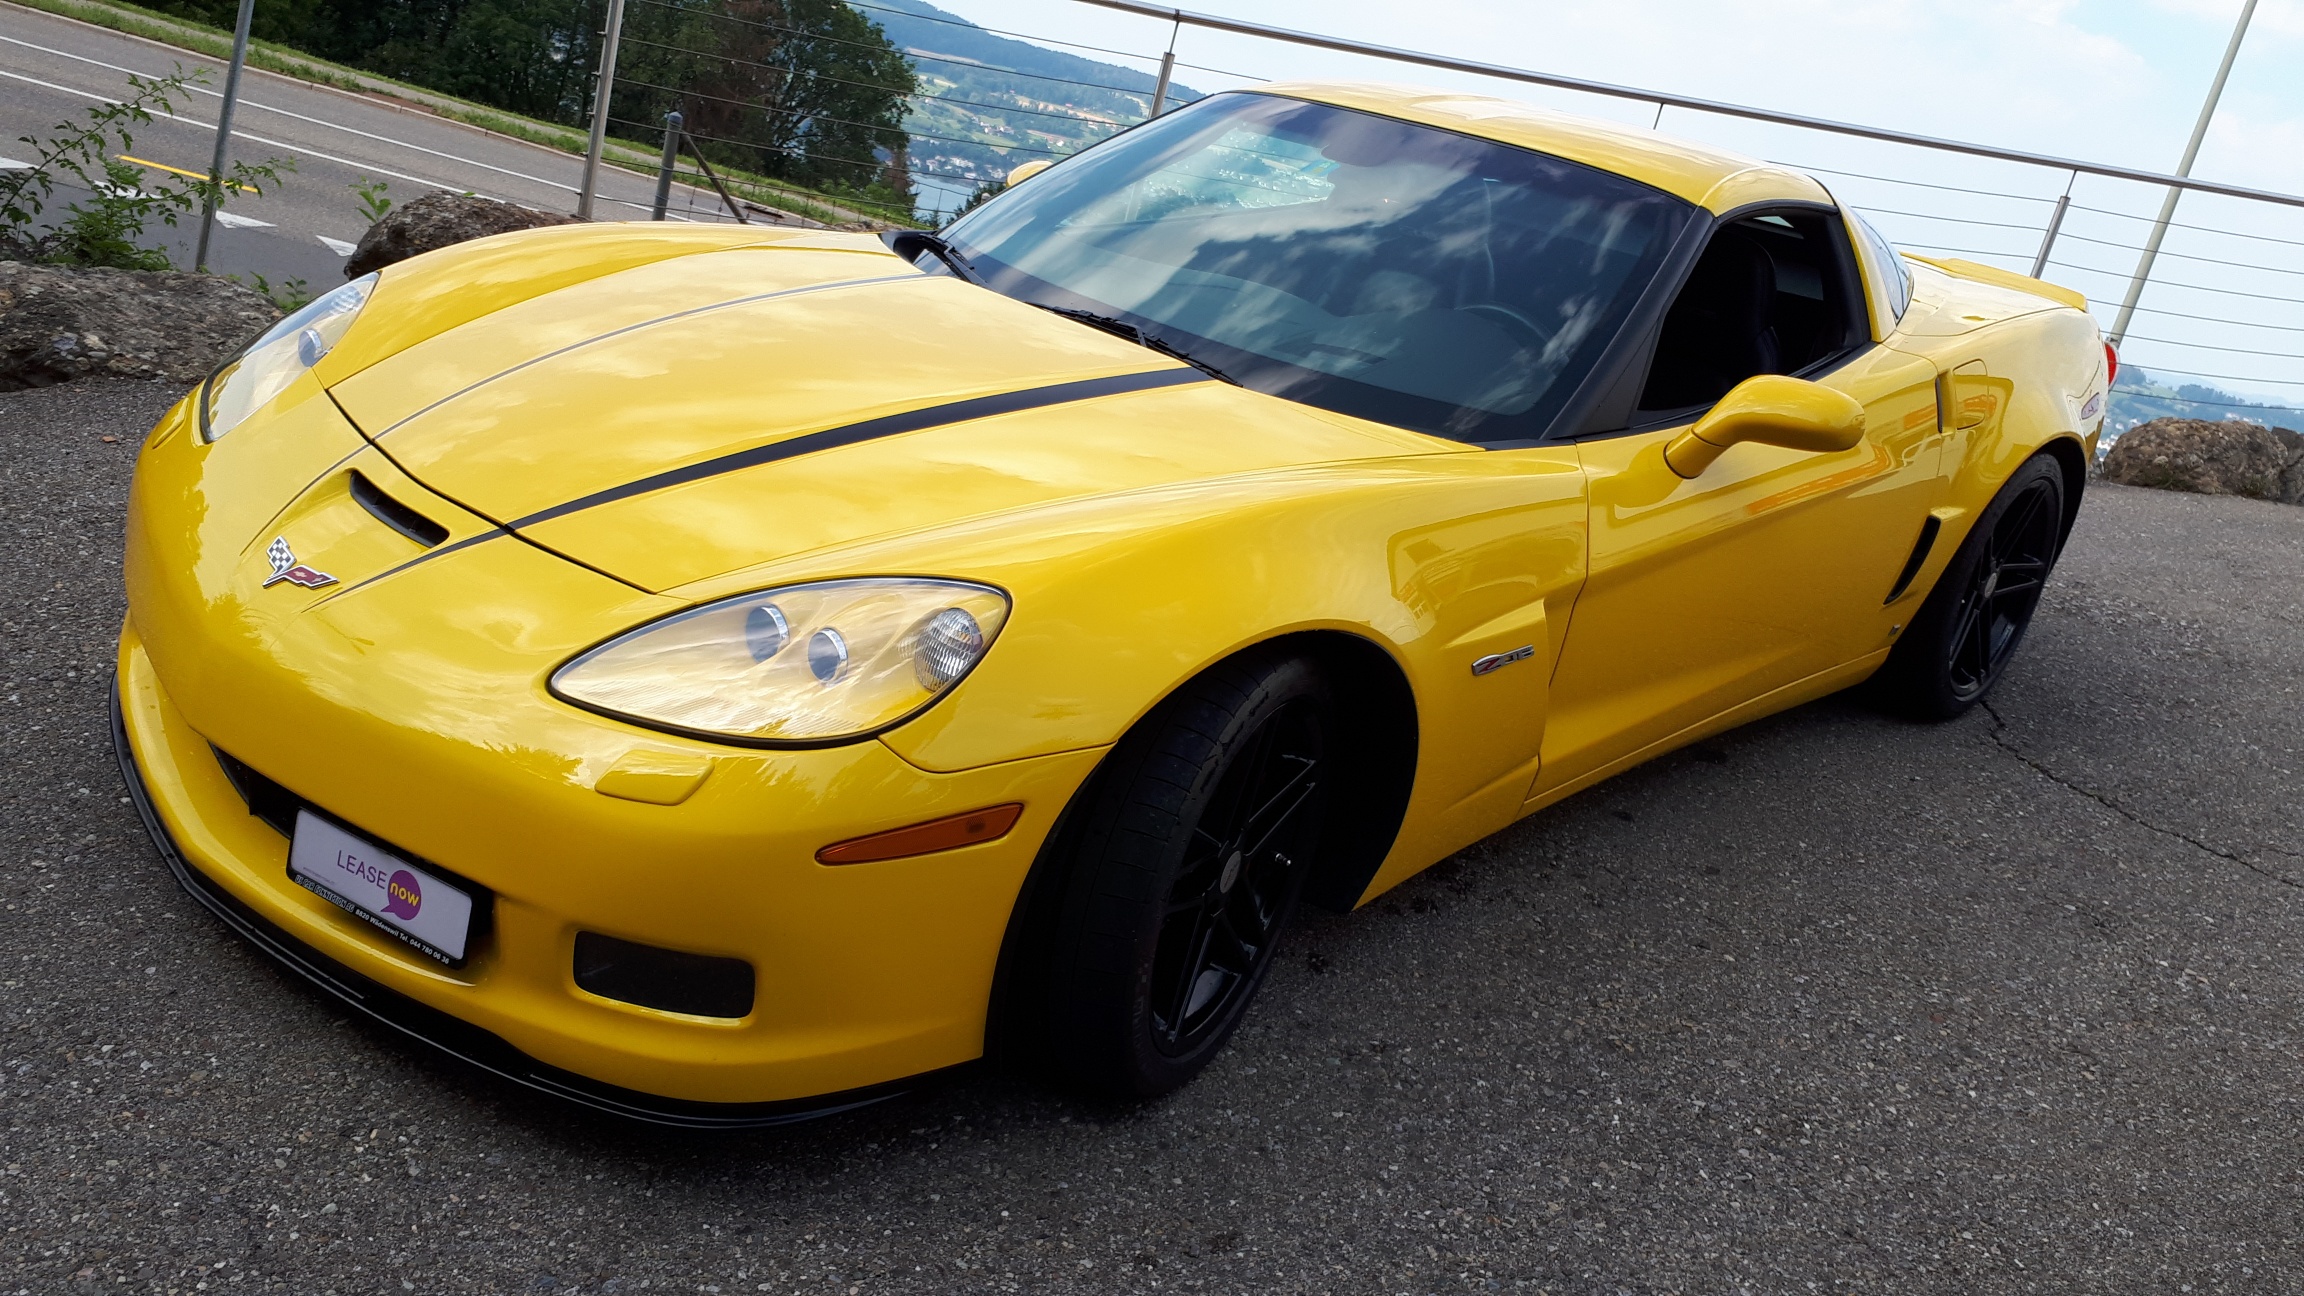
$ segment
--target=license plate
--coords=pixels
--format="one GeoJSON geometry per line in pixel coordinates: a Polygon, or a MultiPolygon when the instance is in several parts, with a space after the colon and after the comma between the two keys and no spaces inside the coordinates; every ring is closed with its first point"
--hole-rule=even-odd
{"type": "Polygon", "coordinates": [[[435,959],[454,967],[465,958],[474,905],[470,895],[432,872],[411,863],[309,811],[298,810],[289,862],[290,876],[300,884],[435,959]]]}

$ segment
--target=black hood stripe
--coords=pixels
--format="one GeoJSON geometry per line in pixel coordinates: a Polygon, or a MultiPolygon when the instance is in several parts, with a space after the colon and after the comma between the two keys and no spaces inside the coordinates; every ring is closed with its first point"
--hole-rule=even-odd
{"type": "MultiPolygon", "coordinates": [[[[1005,414],[1095,399],[1101,397],[1212,380],[1200,370],[1180,367],[1064,383],[954,402],[813,433],[703,461],[603,491],[496,526],[429,551],[385,571],[330,592],[316,606],[467,547],[498,538],[528,539],[514,534],[518,529],[601,505],[762,464],[875,439],[1005,414]]],[[[622,583],[631,583],[586,563],[579,564],[622,583]]],[[[567,559],[560,551],[537,545],[567,559]]]]}
{"type": "Polygon", "coordinates": [[[914,270],[900,274],[836,281],[743,296],[654,317],[581,340],[537,356],[479,380],[434,401],[374,434],[372,440],[378,441],[411,422],[499,380],[539,364],[612,339],[679,320],[767,301],[856,287],[929,278],[914,270]]]}
{"type": "Polygon", "coordinates": [[[798,436],[673,469],[554,506],[502,524],[515,531],[595,507],[785,459],[897,435],[997,416],[1116,395],[1213,380],[1197,368],[1180,367],[1076,381],[957,401],[798,436]]]}

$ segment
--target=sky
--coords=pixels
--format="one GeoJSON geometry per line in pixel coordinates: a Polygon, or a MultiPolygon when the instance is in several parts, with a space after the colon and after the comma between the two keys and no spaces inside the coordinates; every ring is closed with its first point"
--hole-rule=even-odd
{"type": "MultiPolygon", "coordinates": [[[[1616,0],[1553,6],[1509,0],[1196,0],[1185,7],[1245,20],[1565,75],[2156,171],[2174,171],[2241,9],[2242,0],[1616,0]]],[[[2124,360],[2168,375],[2197,374],[2224,389],[2304,408],[2304,210],[2187,194],[2172,230],[2123,350],[2124,360]]],[[[1871,143],[1673,109],[1663,113],[1660,130],[1810,169],[1905,248],[2029,270],[2050,211],[2071,173],[1871,143]]],[[[2304,196],[2304,0],[2261,0],[2193,174],[2199,177],[2304,196]]],[[[1174,33],[1181,79],[1204,91],[1297,77],[1351,77],[1480,90],[1649,127],[1656,106],[1503,83],[1186,27],[1174,33]]],[[[2109,328],[2164,190],[2082,176],[2046,277],[2087,292],[2109,328]]],[[[934,0],[942,7],[992,29],[1143,54],[1136,66],[1155,63],[1173,25],[1072,0],[934,0]]]]}

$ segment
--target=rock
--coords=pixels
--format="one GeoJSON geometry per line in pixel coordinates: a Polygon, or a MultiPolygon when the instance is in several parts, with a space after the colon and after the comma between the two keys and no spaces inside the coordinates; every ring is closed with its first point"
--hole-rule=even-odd
{"type": "Polygon", "coordinates": [[[228,278],[201,274],[61,267],[0,260],[0,391],[43,387],[91,376],[159,379],[185,385],[200,381],[282,314],[265,296],[228,278]]]}
{"type": "Polygon", "coordinates": [[[2124,484],[2207,494],[2228,494],[2304,505],[2304,433],[2244,421],[2161,418],[2144,423],[2120,436],[2101,465],[2103,480],[2124,484]]]}
{"type": "Polygon", "coordinates": [[[529,228],[574,223],[574,217],[538,211],[501,201],[438,191],[419,197],[393,208],[364,234],[345,266],[346,278],[355,278],[416,255],[473,239],[529,228]]]}

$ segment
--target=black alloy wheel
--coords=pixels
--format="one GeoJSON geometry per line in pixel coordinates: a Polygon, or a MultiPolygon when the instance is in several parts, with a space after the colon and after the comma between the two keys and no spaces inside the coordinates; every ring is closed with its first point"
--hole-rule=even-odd
{"type": "Polygon", "coordinates": [[[1219,1052],[1273,965],[1275,951],[1319,858],[1329,802],[1333,698],[1324,676],[1307,660],[1273,652],[1244,656],[1211,669],[1162,703],[1117,745],[1071,806],[1028,883],[1005,951],[993,1030],[997,1049],[1076,1087],[1130,1100],[1156,1096],[1190,1080],[1219,1052]]]}
{"type": "Polygon", "coordinates": [[[2066,487],[2061,467],[2045,452],[2022,465],[1980,516],[1872,684],[1877,695],[1892,708],[1920,720],[1945,720],[1967,711],[1993,687],[2014,656],[2037,609],[2063,542],[2066,487]]]}
{"type": "Polygon", "coordinates": [[[1154,1046],[1167,1057],[1186,1056],[1217,1027],[1229,1020],[1260,979],[1304,879],[1303,863],[1316,835],[1323,733],[1310,701],[1298,699],[1264,721],[1250,739],[1247,751],[1229,764],[1191,837],[1167,900],[1152,967],[1150,1005],[1154,1046]]]}
{"type": "Polygon", "coordinates": [[[2056,555],[2061,523],[2061,493],[2055,482],[2034,477],[2024,484],[1994,525],[1969,575],[1955,614],[1944,666],[1954,694],[1967,701],[1982,697],[2011,658],[2038,605],[2056,555]]]}

